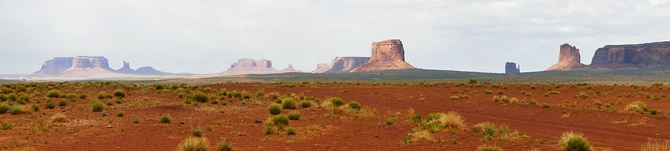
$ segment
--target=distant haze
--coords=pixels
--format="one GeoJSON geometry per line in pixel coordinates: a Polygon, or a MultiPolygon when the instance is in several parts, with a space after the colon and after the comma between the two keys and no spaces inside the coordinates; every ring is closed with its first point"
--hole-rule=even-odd
{"type": "Polygon", "coordinates": [[[111,68],[118,69],[124,60],[130,62],[132,67],[149,66],[169,72],[212,73],[225,71],[238,58],[270,59],[276,69],[283,69],[291,62],[297,70],[310,71],[315,69],[317,63],[328,63],[337,56],[370,56],[371,42],[397,38],[403,41],[406,53],[406,60],[415,67],[427,69],[454,70],[489,72],[504,72],[505,61],[513,61],[521,65],[521,72],[544,70],[558,61],[559,46],[566,42],[580,49],[583,63],[590,64],[594,51],[598,48],[608,44],[641,43],[670,40],[670,0],[424,0],[420,1],[402,0],[211,0],[185,1],[159,0],[56,0],[0,0],[0,74],[31,73],[38,70],[44,61],[54,57],[82,55],[108,57],[111,68]]]}

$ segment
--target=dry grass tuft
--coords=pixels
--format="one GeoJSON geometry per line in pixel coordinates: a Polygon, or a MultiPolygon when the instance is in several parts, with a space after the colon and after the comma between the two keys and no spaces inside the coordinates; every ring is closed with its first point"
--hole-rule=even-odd
{"type": "Polygon", "coordinates": [[[670,140],[660,141],[662,140],[654,140],[649,142],[643,146],[642,146],[641,150],[644,151],[670,151],[670,140]]]}
{"type": "Polygon", "coordinates": [[[52,122],[62,122],[66,121],[67,117],[67,116],[61,113],[55,113],[55,114],[50,117],[52,118],[50,118],[52,122]]]}
{"type": "Polygon", "coordinates": [[[177,151],[207,151],[209,148],[209,144],[208,140],[204,137],[189,137],[181,142],[177,147],[177,151]]]}

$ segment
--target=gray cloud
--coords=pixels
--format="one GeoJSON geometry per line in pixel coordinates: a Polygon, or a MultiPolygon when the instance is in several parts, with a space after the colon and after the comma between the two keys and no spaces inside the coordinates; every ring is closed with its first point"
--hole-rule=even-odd
{"type": "Polygon", "coordinates": [[[394,38],[402,39],[405,44],[407,61],[420,68],[493,72],[502,72],[505,61],[514,61],[522,65],[522,71],[539,71],[551,66],[558,59],[558,48],[560,44],[569,43],[578,47],[582,54],[582,62],[588,64],[595,50],[607,44],[639,43],[668,40],[667,35],[670,31],[670,3],[666,0],[628,0],[624,1],[586,0],[476,0],[469,1],[447,0],[396,1],[392,0],[325,0],[321,1],[301,0],[276,1],[270,0],[212,0],[190,1],[154,0],[141,1],[127,0],[105,1],[76,0],[58,1],[22,1],[0,0],[0,73],[30,73],[39,69],[41,62],[56,56],[95,55],[107,56],[113,67],[120,67],[122,60],[130,61],[134,67],[150,65],[164,71],[206,73],[221,72],[239,58],[246,57],[271,59],[279,70],[292,62],[296,68],[308,71],[313,70],[318,62],[328,62],[336,56],[370,56],[370,42],[394,38]]]}

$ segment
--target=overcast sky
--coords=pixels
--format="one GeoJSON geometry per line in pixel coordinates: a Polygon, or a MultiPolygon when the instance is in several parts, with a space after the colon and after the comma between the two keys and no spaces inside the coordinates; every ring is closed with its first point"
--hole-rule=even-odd
{"type": "Polygon", "coordinates": [[[609,44],[641,43],[670,40],[670,0],[424,0],[420,1],[402,0],[202,0],[195,1],[173,0],[0,0],[0,74],[19,73],[31,73],[39,70],[44,61],[59,56],[91,55],[108,57],[112,68],[120,68],[124,60],[130,62],[132,67],[151,66],[166,72],[214,73],[224,71],[239,58],[270,59],[278,70],[284,68],[291,62],[298,70],[310,71],[315,69],[317,63],[330,63],[336,56],[370,56],[371,42],[397,38],[403,40],[407,62],[419,68],[430,69],[493,72],[503,72],[505,62],[514,61],[521,65],[522,72],[541,71],[557,62],[560,44],[568,43],[580,49],[582,63],[589,64],[596,49],[609,44]]]}

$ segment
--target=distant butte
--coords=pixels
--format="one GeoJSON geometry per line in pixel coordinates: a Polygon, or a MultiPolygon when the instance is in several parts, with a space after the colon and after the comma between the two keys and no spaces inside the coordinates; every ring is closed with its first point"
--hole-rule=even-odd
{"type": "Polygon", "coordinates": [[[398,39],[393,39],[377,42],[372,42],[372,56],[368,62],[351,71],[352,72],[376,71],[379,70],[396,70],[411,69],[415,69],[414,67],[405,61],[405,53],[402,42],[398,39]]]}
{"type": "Polygon", "coordinates": [[[558,70],[572,70],[582,68],[586,66],[580,62],[580,56],[579,49],[566,43],[566,44],[561,45],[560,48],[559,58],[558,62],[549,68],[548,67],[547,71],[558,70]]]}

